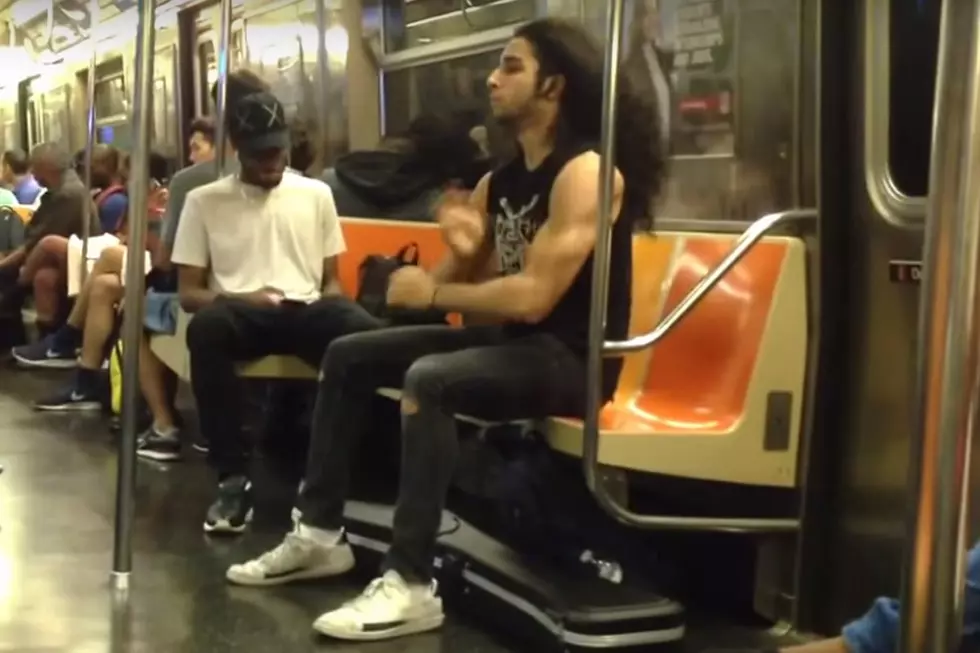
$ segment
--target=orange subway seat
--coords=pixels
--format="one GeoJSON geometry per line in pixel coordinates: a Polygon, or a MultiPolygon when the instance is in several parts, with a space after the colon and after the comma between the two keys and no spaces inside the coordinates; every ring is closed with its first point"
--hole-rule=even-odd
{"type": "MultiPolygon", "coordinates": [[[[763,242],[756,246],[701,302],[673,331],[646,353],[644,369],[638,383],[636,366],[630,367],[630,358],[639,362],[642,352],[629,355],[614,401],[604,406],[600,419],[601,429],[622,434],[723,434],[732,431],[742,416],[755,363],[764,333],[787,247],[781,242],[763,242]]],[[[652,296],[647,289],[663,279],[655,266],[645,266],[642,258],[634,258],[634,316],[631,333],[650,331],[731,249],[733,238],[693,235],[684,237],[682,248],[668,274],[666,299],[653,320],[647,318],[652,296]]],[[[577,420],[561,420],[567,423],[581,423],[577,420]]]]}

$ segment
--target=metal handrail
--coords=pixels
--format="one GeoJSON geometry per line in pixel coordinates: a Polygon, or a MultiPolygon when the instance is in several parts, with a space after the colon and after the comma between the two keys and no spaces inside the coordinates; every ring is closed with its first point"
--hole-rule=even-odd
{"type": "Polygon", "coordinates": [[[227,142],[228,138],[227,127],[227,82],[231,61],[230,56],[232,13],[232,0],[221,0],[218,7],[219,15],[219,34],[218,45],[215,55],[217,74],[217,87],[215,107],[215,161],[218,178],[223,176],[227,168],[227,142]]]}
{"type": "MultiPolygon", "coordinates": [[[[86,120],[86,143],[84,153],[84,165],[83,174],[85,187],[92,190],[93,155],[94,149],[97,117],[95,97],[98,43],[100,37],[101,15],[99,0],[91,0],[90,53],[86,83],[86,89],[88,106],[86,120]]],[[[81,250],[79,277],[79,288],[83,287],[87,279],[88,273],[88,252],[93,216],[93,202],[84,202],[83,207],[83,223],[81,227],[81,250]]]]}
{"type": "Polygon", "coordinates": [[[723,278],[727,275],[762,238],[776,227],[786,222],[804,220],[814,220],[817,216],[817,209],[794,209],[765,215],[754,222],[744,231],[726,257],[700,280],[682,300],[650,331],[623,341],[606,341],[603,346],[603,354],[608,357],[617,356],[645,349],[658,343],[682,321],[723,278]]]}
{"type": "MultiPolygon", "coordinates": [[[[128,592],[133,558],[132,534],[135,506],[137,417],[140,395],[139,382],[139,346],[143,336],[144,292],[144,257],[140,255],[127,256],[125,267],[124,314],[121,336],[124,343],[123,361],[122,426],[118,457],[111,581],[114,591],[128,592]]],[[[139,0],[137,4],[138,17],[133,112],[135,138],[132,150],[128,190],[129,200],[128,213],[129,245],[140,252],[147,233],[149,182],[149,165],[155,34],[155,0],[139,0]]]]}
{"type": "Polygon", "coordinates": [[[683,319],[764,234],[778,224],[791,219],[813,218],[817,212],[811,208],[767,215],[754,223],[739,239],[731,253],[688,294],[682,302],[652,332],[627,341],[606,343],[604,339],[606,322],[615,166],[615,122],[624,0],[611,0],[608,5],[600,154],[600,192],[593,273],[589,330],[588,381],[583,438],[583,467],[588,487],[598,503],[607,513],[624,524],[637,528],[694,531],[761,532],[786,532],[798,530],[800,523],[798,519],[760,518],[719,518],[636,514],[614,498],[599,478],[599,416],[604,400],[601,390],[602,363],[605,354],[618,355],[650,346],[661,339],[683,319]]]}
{"type": "Polygon", "coordinates": [[[915,433],[911,439],[908,526],[896,651],[903,653],[945,653],[966,648],[961,638],[966,604],[964,574],[968,574],[965,556],[971,511],[971,450],[975,446],[980,408],[980,351],[977,347],[980,322],[980,221],[977,216],[980,205],[980,67],[980,0],[958,0],[942,3],[933,115],[929,190],[917,335],[915,433]]]}

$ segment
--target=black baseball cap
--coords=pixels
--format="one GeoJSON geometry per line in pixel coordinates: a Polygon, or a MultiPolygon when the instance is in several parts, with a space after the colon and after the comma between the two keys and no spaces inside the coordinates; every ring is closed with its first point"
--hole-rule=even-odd
{"type": "Polygon", "coordinates": [[[237,102],[229,105],[228,128],[230,138],[240,153],[250,154],[273,148],[286,149],[290,148],[290,136],[282,103],[269,92],[256,92],[241,97],[237,102]]]}

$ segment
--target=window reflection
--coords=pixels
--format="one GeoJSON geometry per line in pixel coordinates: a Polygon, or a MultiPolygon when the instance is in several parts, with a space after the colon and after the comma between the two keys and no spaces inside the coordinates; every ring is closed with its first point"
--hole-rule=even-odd
{"type": "MultiPolygon", "coordinates": [[[[199,42],[197,63],[200,68],[199,75],[201,86],[199,92],[202,99],[201,114],[210,115],[213,111],[211,95],[211,88],[217,80],[217,61],[215,51],[215,42],[210,38],[204,38],[199,42]]],[[[229,55],[229,66],[232,71],[238,68],[245,62],[245,37],[242,28],[233,29],[231,36],[231,49],[229,55]]],[[[215,40],[218,35],[214,35],[215,40]]]]}
{"type": "Polygon", "coordinates": [[[792,205],[793,90],[798,43],[797,4],[778,0],[694,2],[687,0],[631,0],[627,5],[624,41],[623,70],[638,90],[655,98],[660,110],[660,131],[667,141],[672,162],[670,177],[656,215],[675,219],[752,221],[764,213],[792,205]]]}
{"type": "Polygon", "coordinates": [[[385,130],[389,134],[398,133],[406,129],[413,118],[424,113],[449,113],[468,112],[472,114],[474,123],[482,123],[487,129],[488,149],[497,156],[507,153],[509,146],[490,119],[488,90],[486,84],[487,78],[498,64],[501,51],[492,51],[468,57],[390,72],[384,75],[385,130]]]}
{"type": "Polygon", "coordinates": [[[125,85],[122,73],[109,78],[96,80],[94,97],[95,101],[96,119],[109,119],[127,114],[127,103],[125,93],[125,85]]]}

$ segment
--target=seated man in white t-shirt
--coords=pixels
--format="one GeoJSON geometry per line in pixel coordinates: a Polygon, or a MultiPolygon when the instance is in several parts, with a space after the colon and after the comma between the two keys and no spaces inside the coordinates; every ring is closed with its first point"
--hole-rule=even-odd
{"type": "Polygon", "coordinates": [[[270,93],[259,92],[241,98],[228,112],[228,134],[240,161],[240,171],[189,192],[182,212],[171,258],[179,267],[179,295],[182,308],[194,314],[187,331],[192,381],[202,433],[210,444],[209,461],[218,474],[218,496],[208,512],[204,525],[205,532],[242,533],[252,513],[251,488],[248,478],[248,446],[242,432],[242,386],[236,374],[235,363],[273,354],[294,354],[317,366],[328,344],[337,336],[379,327],[379,322],[353,301],[342,295],[337,277],[337,258],[346,248],[331,191],[325,183],[286,171],[289,137],[282,104],[270,93]]]}

